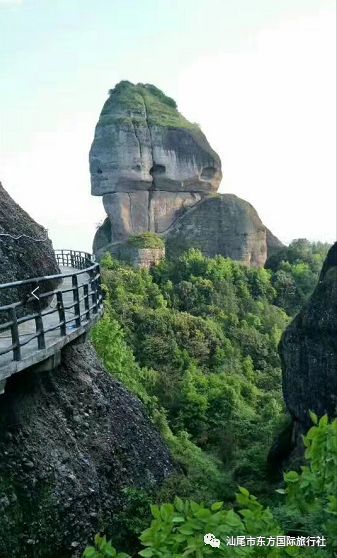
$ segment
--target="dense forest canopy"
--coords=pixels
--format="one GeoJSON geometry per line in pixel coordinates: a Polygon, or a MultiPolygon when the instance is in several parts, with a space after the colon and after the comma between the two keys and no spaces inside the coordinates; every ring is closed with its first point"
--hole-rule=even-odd
{"type": "MultiPolygon", "coordinates": [[[[176,261],[165,260],[149,270],[129,267],[107,255],[102,261],[106,306],[105,315],[93,331],[93,341],[107,368],[144,402],[150,415],[161,431],[182,471],[165,486],[157,499],[171,501],[176,496],[203,501],[207,506],[218,499],[233,504],[237,485],[243,485],[267,503],[275,500],[275,479],[267,467],[267,454],[277,434],[285,429],[288,421],[282,397],[280,364],[277,347],[282,333],[292,317],[306,301],[315,287],[328,248],[326,244],[297,240],[269,258],[266,268],[249,268],[225,257],[207,258],[199,250],[190,250],[176,261]]],[[[148,518],[144,511],[144,527],[148,518]]],[[[140,533],[139,520],[135,532],[140,533]]]]}

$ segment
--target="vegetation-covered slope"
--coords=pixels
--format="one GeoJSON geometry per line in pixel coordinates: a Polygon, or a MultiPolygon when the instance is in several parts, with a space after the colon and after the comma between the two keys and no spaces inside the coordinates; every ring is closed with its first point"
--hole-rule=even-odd
{"type": "Polygon", "coordinates": [[[94,342],[107,367],[146,403],[154,419],[160,426],[187,475],[184,479],[184,490],[200,498],[232,498],[237,482],[243,483],[256,492],[264,492],[266,488],[266,457],[276,431],[283,426],[285,418],[281,388],[281,371],[277,347],[282,333],[290,319],[283,308],[296,305],[296,296],[279,285],[279,268],[287,267],[286,276],[299,288],[305,283],[307,297],[314,287],[319,271],[318,258],[323,262],[327,246],[305,245],[306,251],[312,250],[317,271],[304,262],[289,263],[287,259],[299,242],[292,244],[284,254],[284,260],[275,264],[276,270],[249,268],[231,260],[220,257],[209,259],[193,249],[175,262],[164,261],[150,272],[124,266],[108,257],[103,261],[104,279],[108,302],[105,316],[94,331],[94,342]]]}
{"type": "MultiPolygon", "coordinates": [[[[266,467],[267,453],[277,432],[283,429],[287,419],[282,397],[280,363],[277,349],[280,337],[290,318],[285,309],[292,313],[296,311],[298,297],[308,297],[315,286],[327,249],[326,245],[314,244],[301,240],[292,243],[277,261],[275,257],[270,269],[250,269],[231,260],[220,257],[210,259],[193,249],[174,262],[165,261],[149,272],[124,266],[107,256],[103,262],[107,303],[105,317],[97,326],[93,335],[96,348],[110,371],[115,374],[144,401],[152,418],[160,428],[183,472],[169,481],[157,497],[157,501],[173,501],[175,496],[193,498],[209,506],[216,500],[224,500],[226,507],[233,505],[238,484],[246,487],[274,508],[274,517],[259,504],[250,501],[246,491],[242,491],[238,503],[252,511],[250,527],[239,525],[243,533],[251,534],[262,528],[265,517],[265,531],[284,532],[295,529],[308,534],[319,515],[314,532],[319,527],[326,533],[330,522],[320,514],[324,504],[313,495],[315,490],[320,491],[322,466],[330,467],[325,436],[332,440],[335,426],[327,430],[326,422],[308,440],[313,446],[308,454],[314,461],[314,475],[290,473],[287,479],[289,496],[287,506],[279,508],[276,497],[274,481],[266,467]],[[286,278],[295,288],[288,291],[279,276],[286,278]],[[308,501],[314,497],[316,508],[308,501]]],[[[146,550],[144,556],[170,556],[156,546],[157,529],[167,530],[173,508],[165,508],[160,517],[156,515],[150,531],[141,538],[155,550],[146,550]]],[[[165,543],[182,552],[187,544],[173,527],[165,543]]],[[[315,548],[316,556],[333,556],[315,548]]],[[[328,489],[327,502],[331,496],[332,476],[328,489]]],[[[261,556],[269,553],[254,554],[247,551],[246,556],[261,556]]],[[[185,525],[191,517],[186,510],[185,525]]],[[[331,501],[330,514],[336,505],[331,501]]],[[[144,527],[149,523],[144,515],[144,527]]],[[[208,555],[206,548],[200,556],[208,555]]],[[[199,542],[200,533],[194,533],[199,542]]],[[[299,550],[294,556],[303,556],[299,550]]],[[[199,512],[205,517],[208,511],[199,512]]]]}

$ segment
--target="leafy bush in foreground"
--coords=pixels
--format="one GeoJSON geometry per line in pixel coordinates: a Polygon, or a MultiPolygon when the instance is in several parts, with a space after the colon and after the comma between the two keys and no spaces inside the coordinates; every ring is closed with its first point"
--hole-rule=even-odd
{"type": "MultiPolygon", "coordinates": [[[[138,553],[144,558],[201,558],[209,556],[220,557],[265,557],[285,558],[289,556],[308,558],[333,558],[337,549],[336,539],[337,533],[337,418],[329,424],[326,415],[319,420],[312,414],[314,425],[304,438],[308,463],[299,473],[291,471],[284,475],[285,489],[277,491],[287,496],[282,511],[292,519],[287,526],[275,517],[274,511],[263,506],[244,488],[240,488],[236,498],[237,505],[235,509],[224,509],[222,502],[217,502],[209,507],[190,501],[183,501],[178,497],[171,503],[151,506],[153,518],[150,527],[141,534],[140,540],[145,548],[138,553]],[[326,540],[326,547],[272,546],[246,546],[242,547],[227,545],[227,537],[247,536],[264,537],[267,543],[269,537],[276,537],[291,533],[292,537],[323,536],[326,540]],[[212,533],[222,542],[219,549],[204,544],[203,536],[207,533],[212,533]]],[[[88,547],[83,554],[84,558],[127,558],[127,554],[119,554],[105,538],[96,537],[95,547],[88,547]]]]}

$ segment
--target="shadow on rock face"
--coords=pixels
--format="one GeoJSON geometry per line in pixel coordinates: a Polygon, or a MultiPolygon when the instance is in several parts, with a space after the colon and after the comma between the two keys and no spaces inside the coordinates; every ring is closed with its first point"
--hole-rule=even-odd
{"type": "Polygon", "coordinates": [[[271,461],[279,454],[279,461],[285,461],[291,453],[291,460],[299,461],[303,455],[302,435],[311,427],[309,411],[313,411],[319,417],[327,414],[330,418],[337,417],[337,242],[329,251],[323,266],[319,281],[310,299],[284,332],[279,347],[282,365],[283,391],[285,402],[292,419],[290,427],[290,435],[291,441],[289,442],[289,431],[283,433],[275,444],[270,456],[271,461]],[[288,437],[287,444],[280,443],[288,437]],[[282,456],[278,450],[282,446],[282,456]]]}
{"type": "Polygon", "coordinates": [[[103,369],[90,344],[68,346],[64,350],[61,366],[56,371],[40,373],[33,369],[9,380],[5,396],[0,397],[0,505],[1,511],[0,534],[0,557],[5,558],[63,558],[81,555],[85,546],[100,529],[106,529],[111,536],[114,529],[114,517],[125,505],[124,488],[132,487],[154,492],[175,469],[170,455],[158,432],[148,418],[140,401],[131,395],[103,369]]]}

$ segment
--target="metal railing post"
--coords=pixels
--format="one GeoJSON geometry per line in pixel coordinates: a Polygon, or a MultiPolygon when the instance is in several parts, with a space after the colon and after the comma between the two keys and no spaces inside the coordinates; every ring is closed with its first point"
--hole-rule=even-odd
{"type": "Polygon", "coordinates": [[[87,283],[83,285],[84,294],[84,298],[85,316],[88,322],[89,320],[90,322],[90,314],[89,295],[89,286],[87,283]]]}
{"type": "Polygon", "coordinates": [[[41,304],[39,299],[38,302],[38,314],[35,318],[35,322],[36,332],[38,335],[37,339],[38,343],[38,348],[39,350],[44,349],[46,348],[44,330],[43,319],[41,313],[41,304]]]}
{"type": "Polygon", "coordinates": [[[73,298],[74,303],[75,321],[76,327],[80,327],[81,323],[80,310],[79,296],[78,283],[78,278],[76,274],[75,274],[73,275],[72,276],[73,298]]]}
{"type": "Polygon", "coordinates": [[[13,357],[14,361],[18,361],[21,360],[21,351],[18,326],[16,312],[15,308],[11,308],[10,310],[11,326],[11,331],[13,350],[13,357]]]}
{"type": "Polygon", "coordinates": [[[60,290],[56,293],[57,301],[57,305],[59,317],[60,327],[60,332],[61,336],[65,336],[66,334],[65,312],[64,307],[63,298],[63,294],[60,290]]]}
{"type": "Polygon", "coordinates": [[[97,273],[98,277],[97,281],[98,291],[98,298],[100,302],[101,303],[102,303],[103,297],[101,281],[101,277],[100,268],[99,264],[97,264],[97,273]]]}
{"type": "Polygon", "coordinates": [[[97,292],[95,274],[96,274],[95,270],[96,269],[92,270],[90,274],[91,276],[90,285],[91,283],[92,299],[93,313],[96,314],[97,314],[97,292]]]}

